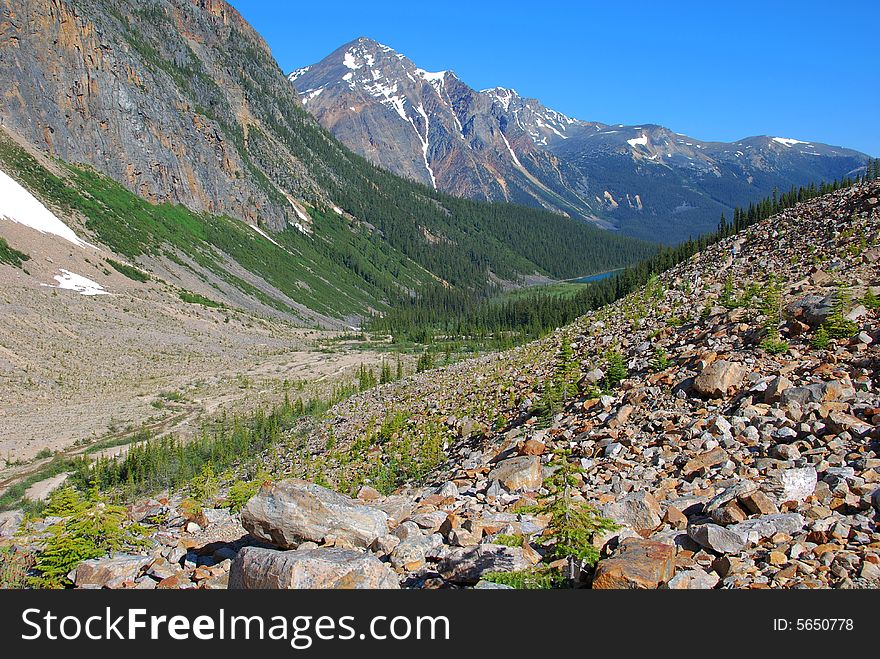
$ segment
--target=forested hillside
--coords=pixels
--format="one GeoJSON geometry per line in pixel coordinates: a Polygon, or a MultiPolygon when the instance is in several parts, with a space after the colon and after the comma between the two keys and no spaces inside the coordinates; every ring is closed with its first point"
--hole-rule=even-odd
{"type": "MultiPolygon", "coordinates": [[[[351,317],[383,309],[391,298],[412,293],[430,280],[456,289],[483,290],[492,278],[514,282],[525,276],[569,277],[619,267],[649,255],[651,247],[548,212],[509,205],[493,206],[454,198],[379,170],[335,140],[310,117],[259,35],[226,2],[182,0],[29,0],[13,3],[0,1],[3,34],[15,36],[3,42],[0,76],[13,91],[0,108],[4,128],[34,148],[70,166],[66,184],[88,198],[96,190],[105,203],[77,209],[91,219],[86,225],[118,253],[138,261],[147,253],[167,259],[167,243],[189,252],[203,239],[248,270],[268,278],[293,301],[326,315],[351,317]],[[275,234],[276,246],[240,242],[235,220],[275,234]],[[105,210],[116,202],[141,209],[131,216],[105,210]],[[330,293],[341,280],[340,296],[330,293]],[[143,198],[150,208],[126,193],[143,198]]],[[[44,188],[52,203],[72,204],[44,188]]]]}

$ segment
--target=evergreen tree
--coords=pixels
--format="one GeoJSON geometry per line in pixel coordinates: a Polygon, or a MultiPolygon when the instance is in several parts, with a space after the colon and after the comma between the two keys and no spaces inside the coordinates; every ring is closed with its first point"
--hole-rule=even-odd
{"type": "Polygon", "coordinates": [[[380,384],[387,384],[393,381],[391,369],[389,364],[383,359],[381,367],[380,384]]]}
{"type": "Polygon", "coordinates": [[[573,501],[573,496],[579,483],[583,470],[579,463],[573,461],[569,451],[556,451],[549,466],[553,471],[543,484],[547,492],[541,499],[537,512],[550,516],[549,535],[545,536],[545,542],[549,547],[549,558],[569,560],[569,578],[574,579],[582,566],[595,564],[599,557],[599,550],[592,545],[593,535],[620,528],[611,520],[601,517],[596,509],[583,503],[573,501]]]}
{"type": "Polygon", "coordinates": [[[113,552],[144,546],[145,529],[139,525],[127,523],[127,510],[123,506],[111,504],[95,487],[91,490],[88,501],[84,501],[68,491],[55,501],[56,510],[66,510],[71,513],[52,526],[44,548],[39,554],[35,563],[36,575],[31,578],[31,585],[44,588],[62,588],[69,584],[68,573],[82,561],[103,556],[113,552]]]}

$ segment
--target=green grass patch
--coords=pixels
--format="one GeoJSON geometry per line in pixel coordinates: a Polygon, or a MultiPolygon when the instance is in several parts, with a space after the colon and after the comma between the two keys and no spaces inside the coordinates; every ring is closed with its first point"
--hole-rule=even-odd
{"type": "Polygon", "coordinates": [[[0,263],[5,263],[22,269],[22,264],[26,261],[30,260],[30,256],[9,246],[8,242],[4,238],[0,237],[0,263]]]}
{"type": "Polygon", "coordinates": [[[226,305],[199,294],[184,290],[180,290],[179,295],[180,299],[187,303],[199,305],[210,308],[225,308],[226,305]]]}
{"type": "Polygon", "coordinates": [[[137,268],[108,258],[106,261],[110,265],[118,272],[131,279],[138,282],[145,283],[151,280],[151,276],[147,273],[137,268]]]}

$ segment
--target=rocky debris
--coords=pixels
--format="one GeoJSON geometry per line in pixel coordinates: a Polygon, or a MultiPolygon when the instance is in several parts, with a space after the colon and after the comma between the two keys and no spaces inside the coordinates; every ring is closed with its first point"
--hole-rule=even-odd
{"type": "Polygon", "coordinates": [[[398,577],[390,568],[368,553],[338,548],[318,548],[287,551],[249,547],[242,550],[232,565],[228,582],[229,589],[399,589],[398,577]]]}
{"type": "Polygon", "coordinates": [[[10,538],[14,536],[23,522],[24,516],[20,511],[5,511],[0,513],[0,538],[10,538]]]}
{"type": "Polygon", "coordinates": [[[592,583],[593,589],[655,589],[670,580],[675,572],[675,548],[671,545],[653,541],[633,538],[626,538],[621,544],[615,555],[599,562],[592,583]]]}
{"type": "Polygon", "coordinates": [[[805,467],[770,471],[765,482],[764,486],[768,492],[775,496],[778,502],[793,501],[802,501],[813,494],[817,486],[818,478],[815,467],[805,467]]]}
{"type": "Polygon", "coordinates": [[[387,533],[387,516],[383,511],[363,504],[313,483],[292,479],[266,485],[246,504],[241,513],[242,524],[253,536],[284,549],[293,549],[305,542],[325,542],[330,539],[350,543],[354,546],[367,547],[379,537],[387,533]]]}
{"type": "MultiPolygon", "coordinates": [[[[382,416],[406,410],[411,423],[429,422],[445,429],[443,462],[420,483],[408,483],[389,495],[363,487],[357,501],[335,494],[356,511],[385,511],[391,534],[375,527],[357,545],[394,573],[401,586],[418,588],[487,587],[486,572],[523,570],[542,561],[549,519],[534,512],[552,455],[563,449],[583,468],[571,496],[624,523],[621,529],[592,538],[601,553],[601,573],[637,582],[637,553],[622,552],[629,542],[646,540],[671,548],[676,572],[665,581],[668,588],[846,588],[875,586],[880,557],[880,419],[880,310],[867,303],[856,321],[858,332],[816,348],[808,323],[789,318],[779,325],[788,349],[775,354],[761,348],[765,320],[756,300],[729,309],[718,301],[729,274],[738,296],[764,283],[768,272],[778,276],[785,306],[812,294],[825,298],[843,281],[856,299],[879,291],[880,262],[862,259],[862,240],[880,236],[880,208],[866,205],[864,185],[803,204],[715,246],[657,278],[657,284],[595,312],[539,342],[494,355],[486,355],[362,393],[334,407],[309,441],[317,453],[332,431],[338,450],[365,436],[382,416]],[[536,416],[535,405],[554,373],[554,360],[563,339],[571,345],[581,369],[573,378],[607,366],[605,355],[613,348],[622,354],[628,373],[619,386],[597,397],[589,386],[552,416],[536,416]],[[718,378],[700,393],[695,380],[716,370],[718,378]],[[665,351],[664,369],[651,362],[657,349],[665,351]],[[727,259],[734,241],[740,246],[736,258],[727,259]]],[[[222,587],[234,556],[254,542],[235,517],[188,535],[173,501],[166,514],[143,520],[156,528],[154,552],[166,560],[144,566],[136,587],[222,587]]],[[[300,551],[352,547],[355,541],[321,528],[300,551]]],[[[297,453],[289,454],[283,467],[295,474],[297,453]]],[[[35,538],[52,522],[31,524],[35,538]]]]}
{"type": "Polygon", "coordinates": [[[786,306],[786,311],[791,317],[802,321],[813,328],[817,328],[827,322],[834,309],[834,295],[808,295],[786,306]]]}
{"type": "Polygon", "coordinates": [[[497,481],[509,491],[526,490],[536,490],[541,487],[543,479],[540,458],[528,454],[528,456],[510,458],[502,461],[488,474],[489,481],[497,481]]]}
{"type": "Polygon", "coordinates": [[[735,554],[744,550],[747,545],[747,539],[737,532],[713,523],[691,526],[688,530],[689,537],[705,548],[721,554],[731,553],[735,554]]]}
{"type": "Polygon", "coordinates": [[[437,533],[425,536],[419,532],[408,536],[400,541],[390,553],[390,561],[393,567],[404,570],[414,571],[424,566],[428,557],[432,555],[436,556],[436,552],[443,546],[443,537],[437,533]]]}
{"type": "Polygon", "coordinates": [[[668,582],[667,586],[669,589],[682,590],[699,590],[712,589],[716,587],[720,580],[719,576],[712,572],[708,572],[698,567],[694,567],[680,571],[668,582]]]}

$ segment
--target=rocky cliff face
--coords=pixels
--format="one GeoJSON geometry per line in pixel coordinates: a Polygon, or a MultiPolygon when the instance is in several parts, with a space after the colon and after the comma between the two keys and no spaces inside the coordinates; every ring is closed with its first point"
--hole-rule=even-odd
{"type": "Polygon", "coordinates": [[[338,139],[379,166],[423,184],[461,196],[497,201],[509,201],[531,204],[569,214],[590,215],[590,203],[582,197],[576,171],[549,152],[539,149],[523,124],[511,120],[510,107],[494,95],[473,90],[450,71],[429,72],[419,68],[407,58],[370,39],[361,38],[338,49],[319,64],[296,71],[288,77],[301,94],[305,106],[338,139]]]}
{"type": "Polygon", "coordinates": [[[266,44],[232,7],[221,0],[163,0],[147,3],[124,0],[3,0],[0,4],[0,76],[8,84],[0,110],[3,125],[67,162],[88,163],[151,201],[178,203],[214,214],[226,214],[255,223],[258,219],[275,228],[304,221],[294,202],[319,197],[319,187],[293,146],[279,137],[279,130],[293,130],[310,120],[302,114],[296,94],[286,88],[266,44]]]}
{"type": "Polygon", "coordinates": [[[457,195],[490,200],[508,200],[545,207],[598,222],[647,239],[681,240],[715,228],[721,213],[770,195],[775,187],[781,190],[858,174],[864,168],[866,156],[855,151],[781,137],[752,137],[733,143],[703,142],[656,125],[629,126],[604,124],[571,118],[507,88],[472,90],[451,71],[432,73],[422,70],[404,56],[367,38],[346,44],[320,62],[289,75],[308,110],[343,143],[388,170],[457,195]]]}

